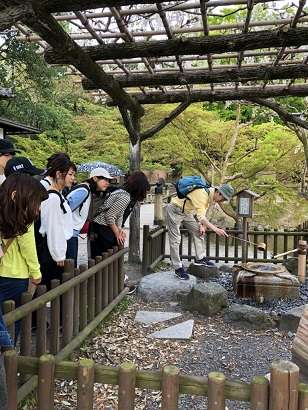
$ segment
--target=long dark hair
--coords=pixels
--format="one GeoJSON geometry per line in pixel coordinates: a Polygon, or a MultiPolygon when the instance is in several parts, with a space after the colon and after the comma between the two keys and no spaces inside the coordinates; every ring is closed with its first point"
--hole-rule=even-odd
{"type": "Polygon", "coordinates": [[[121,187],[123,190],[127,191],[130,195],[132,200],[136,202],[139,201],[143,201],[146,197],[147,193],[150,189],[150,185],[144,173],[140,171],[137,171],[132,174],[129,177],[124,183],[121,187]]]}
{"type": "Polygon", "coordinates": [[[39,181],[27,174],[16,172],[9,176],[0,187],[0,231],[3,238],[14,238],[27,232],[29,225],[38,219],[40,203],[48,198],[48,194],[45,188],[39,181]]]}

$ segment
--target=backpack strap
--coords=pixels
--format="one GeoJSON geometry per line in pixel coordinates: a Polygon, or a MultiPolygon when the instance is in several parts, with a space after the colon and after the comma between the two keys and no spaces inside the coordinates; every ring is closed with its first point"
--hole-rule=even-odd
{"type": "Polygon", "coordinates": [[[9,238],[6,244],[2,249],[3,256],[5,254],[11,244],[14,240],[14,238],[9,238]]]}
{"type": "Polygon", "coordinates": [[[60,200],[60,206],[64,214],[68,213],[67,212],[66,207],[65,209],[64,203],[66,202],[62,195],[57,191],[52,189],[51,190],[47,190],[48,194],[53,193],[59,196],[60,200]]]}
{"type": "Polygon", "coordinates": [[[41,181],[47,182],[46,183],[50,186],[51,185],[51,181],[49,179],[45,178],[44,177],[41,181]]]}

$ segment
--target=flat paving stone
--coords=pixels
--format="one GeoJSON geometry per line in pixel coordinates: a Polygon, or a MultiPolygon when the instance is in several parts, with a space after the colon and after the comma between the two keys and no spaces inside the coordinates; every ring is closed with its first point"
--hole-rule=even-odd
{"type": "Polygon", "coordinates": [[[155,311],[138,311],[135,317],[135,321],[146,324],[154,323],[158,323],[176,318],[182,316],[182,314],[180,313],[167,312],[155,311]]]}
{"type": "Polygon", "coordinates": [[[146,337],[152,338],[165,339],[191,339],[194,324],[194,320],[187,320],[185,322],[171,326],[161,330],[154,332],[151,334],[146,337]]]}

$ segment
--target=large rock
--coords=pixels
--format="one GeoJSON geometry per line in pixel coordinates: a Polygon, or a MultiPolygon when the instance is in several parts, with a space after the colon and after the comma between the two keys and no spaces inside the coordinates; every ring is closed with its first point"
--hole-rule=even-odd
{"type": "Polygon", "coordinates": [[[296,333],[297,330],[300,322],[300,320],[304,311],[305,305],[302,305],[302,306],[291,309],[283,315],[281,317],[279,325],[279,329],[281,330],[290,331],[294,333],[296,333]]]}
{"type": "Polygon", "coordinates": [[[232,304],[227,310],[223,312],[223,321],[235,327],[259,330],[272,328],[275,324],[273,320],[265,313],[258,309],[257,308],[245,305],[232,304]]]}
{"type": "Polygon", "coordinates": [[[189,274],[203,279],[207,281],[207,282],[211,280],[213,278],[218,278],[219,276],[219,270],[217,266],[209,267],[200,265],[196,265],[193,263],[188,267],[187,271],[189,274]]]}
{"type": "Polygon", "coordinates": [[[188,294],[193,286],[196,285],[197,280],[194,276],[190,276],[189,280],[181,280],[175,275],[174,271],[169,272],[157,272],[146,276],[141,279],[138,286],[138,295],[146,302],[178,300],[179,295],[183,295],[188,294]]]}
{"type": "Polygon", "coordinates": [[[207,283],[199,283],[191,289],[190,293],[184,298],[182,298],[182,304],[184,308],[190,311],[195,311],[206,316],[211,316],[217,313],[228,306],[227,291],[219,284],[211,282],[207,283]]]}

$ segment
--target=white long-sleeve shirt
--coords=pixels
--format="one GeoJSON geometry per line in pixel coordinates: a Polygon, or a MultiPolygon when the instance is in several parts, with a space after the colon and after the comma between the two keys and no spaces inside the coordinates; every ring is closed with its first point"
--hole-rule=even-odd
{"type": "Polygon", "coordinates": [[[41,205],[41,226],[39,231],[43,236],[47,235],[47,245],[53,260],[57,262],[65,260],[67,247],[67,240],[71,238],[73,234],[73,223],[71,210],[68,204],[62,195],[63,200],[63,205],[67,213],[64,213],[61,207],[61,200],[58,194],[50,192],[47,200],[43,201],[41,205]]]}

